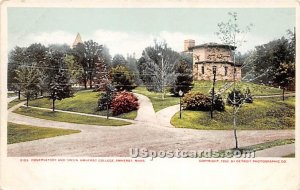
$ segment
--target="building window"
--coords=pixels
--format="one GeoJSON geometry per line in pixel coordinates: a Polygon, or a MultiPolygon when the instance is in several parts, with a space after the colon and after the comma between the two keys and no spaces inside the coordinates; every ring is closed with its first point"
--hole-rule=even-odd
{"type": "Polygon", "coordinates": [[[227,76],[228,68],[226,65],[225,68],[224,66],[225,71],[224,75],[227,76]]]}
{"type": "Polygon", "coordinates": [[[204,74],[204,66],[202,66],[202,74],[204,74]]]}

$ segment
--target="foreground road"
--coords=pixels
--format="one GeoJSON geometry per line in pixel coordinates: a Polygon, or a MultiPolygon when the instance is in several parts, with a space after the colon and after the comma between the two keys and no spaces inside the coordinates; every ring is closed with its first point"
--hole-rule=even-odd
{"type": "MultiPolygon", "coordinates": [[[[234,139],[232,131],[214,130],[199,130],[176,128],[169,127],[172,125],[161,125],[160,116],[164,117],[164,121],[170,121],[170,115],[161,112],[155,116],[151,110],[151,105],[148,98],[142,95],[138,95],[140,102],[140,109],[136,121],[132,125],[116,127],[66,123],[46,120],[16,114],[9,111],[8,121],[21,124],[28,124],[43,127],[50,127],[81,130],[81,133],[38,140],[8,145],[8,156],[14,157],[17,156],[76,156],[87,157],[98,156],[96,157],[105,156],[109,157],[112,156],[129,157],[129,148],[148,148],[148,150],[174,150],[178,149],[185,150],[194,150],[198,151],[210,149],[217,150],[228,149],[234,147],[234,139]],[[147,119],[147,112],[151,116],[147,119]]],[[[261,130],[257,131],[253,130],[246,131],[238,131],[239,145],[242,147],[274,140],[279,139],[295,138],[294,130],[261,130]]],[[[171,110],[176,111],[176,106],[171,110]]]]}

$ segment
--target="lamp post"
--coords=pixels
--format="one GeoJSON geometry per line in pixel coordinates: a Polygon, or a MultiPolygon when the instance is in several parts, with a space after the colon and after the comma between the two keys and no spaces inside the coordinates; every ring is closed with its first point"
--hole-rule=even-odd
{"type": "Polygon", "coordinates": [[[182,117],[182,103],[181,99],[183,95],[184,94],[182,90],[179,90],[180,102],[180,120],[182,117]]]}
{"type": "Polygon", "coordinates": [[[161,52],[157,54],[160,56],[161,56],[161,82],[162,86],[161,84],[162,94],[162,98],[164,101],[164,92],[165,94],[164,85],[164,70],[163,72],[164,66],[163,53],[161,52]]]}
{"type": "Polygon", "coordinates": [[[214,102],[214,98],[215,92],[214,91],[216,76],[216,68],[217,67],[213,66],[213,85],[212,92],[211,107],[211,111],[210,109],[211,115],[211,120],[213,117],[213,112],[214,102]]]}

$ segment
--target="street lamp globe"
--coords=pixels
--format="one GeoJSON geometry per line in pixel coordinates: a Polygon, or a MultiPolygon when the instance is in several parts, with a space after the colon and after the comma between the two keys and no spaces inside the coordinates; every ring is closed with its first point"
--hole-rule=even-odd
{"type": "Polygon", "coordinates": [[[179,90],[179,96],[182,97],[183,95],[183,91],[181,90],[179,90]]]}

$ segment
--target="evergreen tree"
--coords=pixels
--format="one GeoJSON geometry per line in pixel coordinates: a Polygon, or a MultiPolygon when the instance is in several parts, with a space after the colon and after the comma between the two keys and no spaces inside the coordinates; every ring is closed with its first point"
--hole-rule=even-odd
{"type": "Polygon", "coordinates": [[[53,107],[52,106],[53,112],[55,109],[55,101],[57,100],[61,100],[72,96],[73,94],[70,82],[70,79],[67,73],[63,71],[59,71],[51,81],[50,84],[50,90],[49,88],[50,94],[50,99],[52,99],[52,103],[53,107]]]}
{"type": "Polygon", "coordinates": [[[176,81],[174,87],[172,87],[170,91],[175,95],[178,96],[179,91],[181,90],[184,94],[191,90],[192,88],[193,77],[192,76],[192,71],[189,67],[189,66],[185,60],[181,60],[178,66],[177,65],[176,74],[177,76],[176,81]]]}

